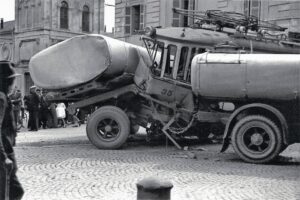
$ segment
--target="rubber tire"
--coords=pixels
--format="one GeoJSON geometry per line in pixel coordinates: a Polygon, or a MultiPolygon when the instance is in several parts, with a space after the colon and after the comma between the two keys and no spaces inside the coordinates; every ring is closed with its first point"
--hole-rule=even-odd
{"type": "Polygon", "coordinates": [[[245,117],[236,123],[233,129],[231,139],[233,147],[236,153],[246,162],[260,164],[269,162],[275,159],[279,154],[282,151],[283,141],[282,135],[279,128],[274,122],[267,118],[263,116],[257,115],[251,115],[245,117]],[[256,126],[263,129],[267,130],[271,138],[269,146],[271,148],[265,152],[261,154],[255,154],[244,149],[248,149],[242,141],[241,142],[243,132],[247,129],[247,125],[250,129],[250,127],[256,126]]]}
{"type": "Polygon", "coordinates": [[[128,117],[125,113],[124,111],[117,107],[113,106],[104,106],[93,112],[89,119],[86,128],[87,136],[91,143],[100,149],[117,149],[121,147],[126,141],[129,135],[130,131],[130,122],[128,117]],[[101,120],[106,118],[110,118],[114,120],[118,123],[120,130],[120,132],[116,139],[111,141],[105,141],[100,138],[97,133],[97,127],[100,120],[101,120]]]}

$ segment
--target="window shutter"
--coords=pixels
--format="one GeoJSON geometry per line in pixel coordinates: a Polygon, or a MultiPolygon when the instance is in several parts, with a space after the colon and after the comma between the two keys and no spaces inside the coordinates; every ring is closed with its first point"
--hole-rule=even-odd
{"type": "Polygon", "coordinates": [[[249,5],[250,1],[248,0],[244,0],[244,14],[247,16],[251,15],[250,14],[249,9],[249,5]]]}
{"type": "MultiPolygon", "coordinates": [[[[177,13],[173,13],[173,21],[172,26],[175,27],[179,27],[180,25],[180,15],[177,13]]],[[[178,0],[173,0],[173,8],[180,8],[180,1],[178,0]]]]}
{"type": "Polygon", "coordinates": [[[60,13],[60,28],[64,29],[68,29],[68,5],[64,0],[61,4],[60,13]]]}
{"type": "Polygon", "coordinates": [[[82,17],[82,31],[87,32],[89,32],[89,8],[88,6],[84,6],[83,8],[82,17]]]}
{"type": "Polygon", "coordinates": [[[125,10],[125,20],[124,33],[127,34],[131,34],[131,7],[126,7],[125,10]]]}
{"type": "Polygon", "coordinates": [[[140,25],[139,29],[142,30],[144,29],[145,21],[145,6],[144,5],[140,5],[140,25]]]}
{"type": "Polygon", "coordinates": [[[251,9],[251,15],[256,16],[258,18],[260,18],[260,1],[258,0],[252,0],[251,4],[252,2],[251,9]]]}

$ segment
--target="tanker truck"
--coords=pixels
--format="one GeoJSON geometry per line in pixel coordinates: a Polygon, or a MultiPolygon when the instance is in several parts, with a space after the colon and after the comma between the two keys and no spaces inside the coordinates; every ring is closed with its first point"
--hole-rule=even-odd
{"type": "Polygon", "coordinates": [[[221,151],[225,151],[231,142],[237,154],[245,161],[253,163],[265,163],[272,160],[289,145],[300,141],[299,127],[299,94],[300,58],[298,54],[291,55],[300,51],[293,45],[284,46],[277,42],[263,45],[256,40],[249,46],[244,45],[244,49],[250,48],[254,52],[270,52],[272,47],[276,53],[291,53],[289,54],[249,54],[244,51],[236,51],[235,47],[225,51],[207,52],[213,45],[228,40],[228,35],[216,32],[212,34],[207,30],[171,28],[171,32],[161,29],[149,29],[146,35],[142,37],[144,48],[100,35],[87,35],[74,37],[44,50],[32,57],[29,66],[31,76],[35,84],[49,91],[48,100],[56,102],[70,102],[68,109],[69,113],[74,113],[77,108],[86,109],[93,107],[94,111],[89,118],[86,128],[87,135],[92,144],[101,149],[118,149],[124,144],[129,136],[135,132],[137,126],[145,127],[148,137],[166,136],[179,148],[178,139],[189,136],[204,138],[210,133],[223,134],[224,141],[221,151]]]}

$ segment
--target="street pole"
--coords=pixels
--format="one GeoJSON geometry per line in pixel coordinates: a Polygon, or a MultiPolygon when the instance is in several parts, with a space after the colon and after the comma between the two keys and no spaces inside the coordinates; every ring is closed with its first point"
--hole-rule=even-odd
{"type": "Polygon", "coordinates": [[[137,196],[137,200],[170,200],[171,198],[171,189],[173,188],[173,184],[172,183],[168,181],[164,181],[153,177],[149,177],[142,180],[137,183],[137,190],[138,188],[137,196]]]}

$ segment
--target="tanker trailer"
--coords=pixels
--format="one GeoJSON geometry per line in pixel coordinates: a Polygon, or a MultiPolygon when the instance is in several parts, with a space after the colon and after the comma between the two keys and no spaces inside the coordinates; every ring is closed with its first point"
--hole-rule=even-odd
{"type": "Polygon", "coordinates": [[[231,142],[235,151],[244,161],[255,163],[264,163],[272,160],[289,145],[300,141],[300,114],[299,110],[300,68],[300,55],[278,54],[240,54],[204,53],[194,57],[192,63],[192,79],[191,83],[193,92],[199,100],[211,103],[230,102],[234,107],[227,121],[224,136],[224,141],[222,151],[225,151],[231,142]]]}
{"type": "Polygon", "coordinates": [[[122,86],[133,82],[133,76],[138,65],[141,64],[149,63],[146,49],[101,35],[81,35],[66,40],[50,47],[38,53],[32,57],[29,64],[29,69],[34,84],[49,91],[58,91],[61,93],[65,93],[69,90],[70,94],[65,96],[60,96],[66,98],[81,93],[85,93],[87,89],[105,89],[110,83],[111,85],[115,84],[119,81],[122,86]],[[84,85],[93,81],[97,83],[91,84],[86,88],[78,90],[79,86],[84,85]],[[144,58],[143,62],[140,62],[141,58],[144,58]]]}

